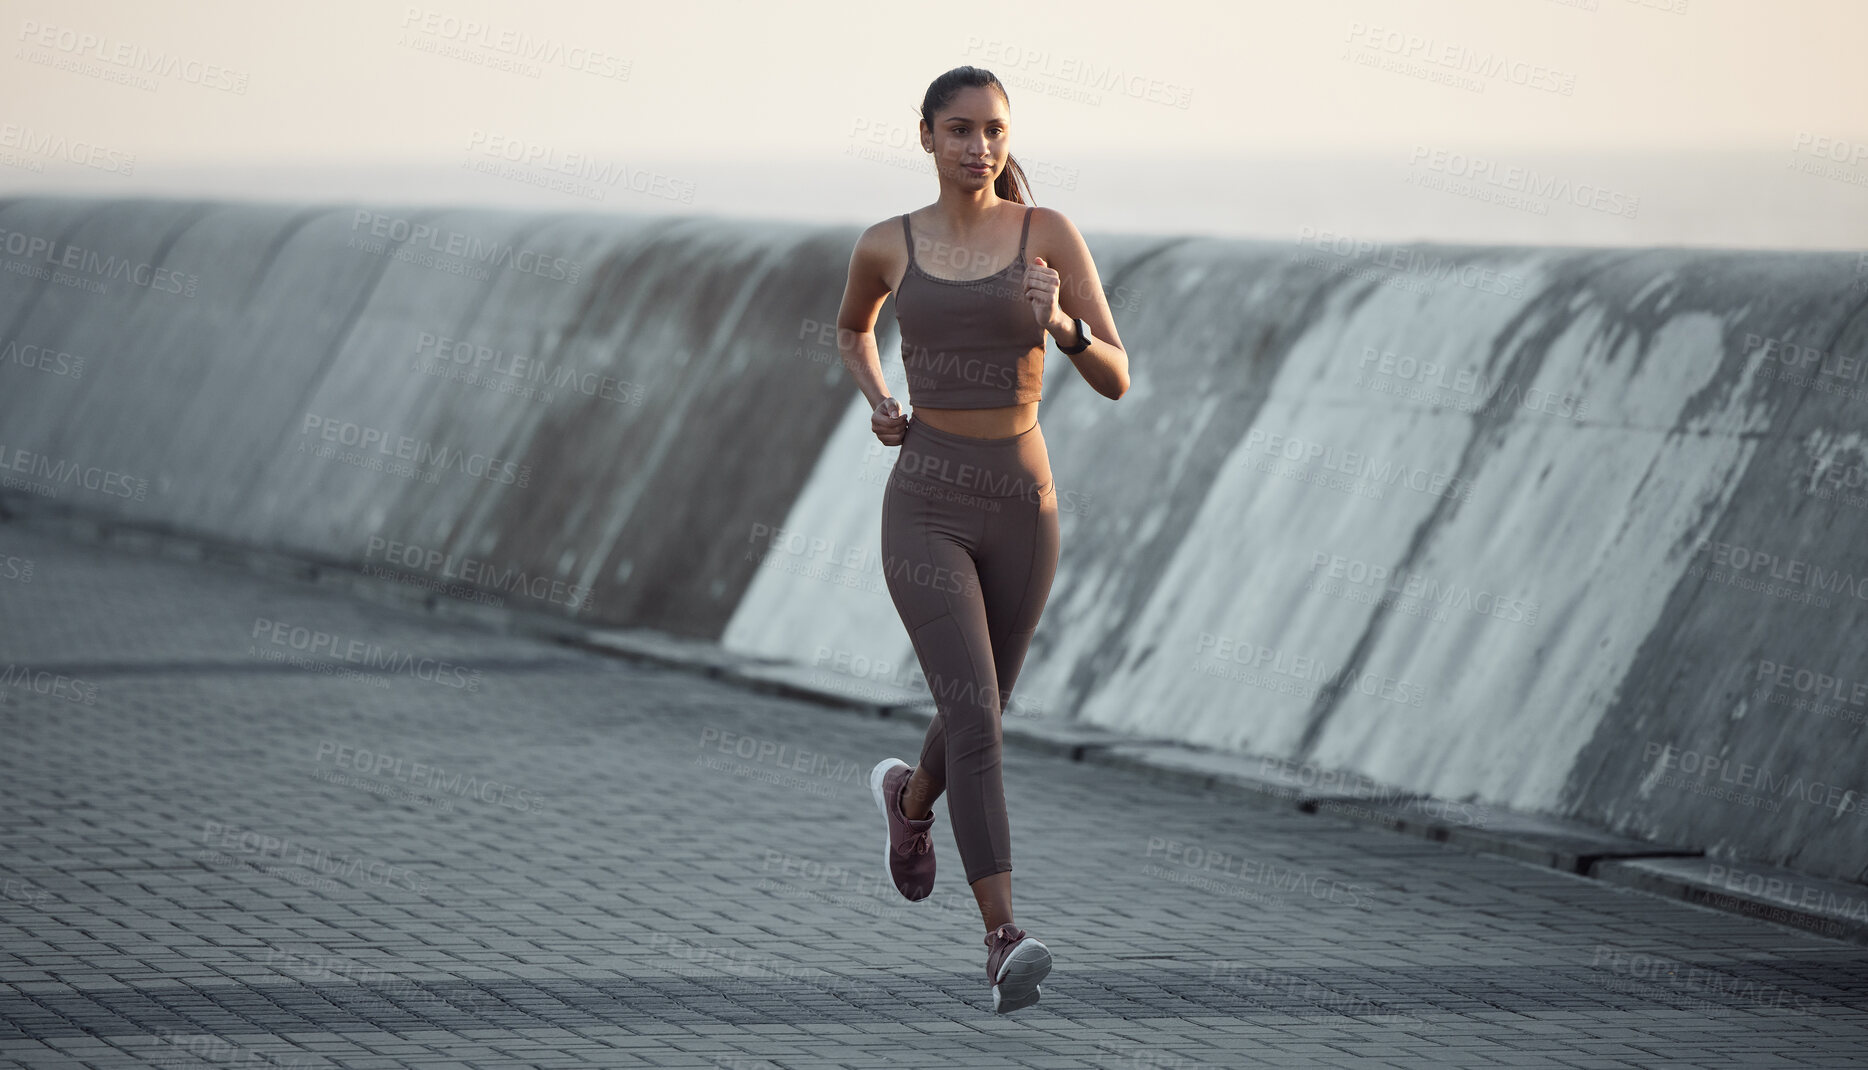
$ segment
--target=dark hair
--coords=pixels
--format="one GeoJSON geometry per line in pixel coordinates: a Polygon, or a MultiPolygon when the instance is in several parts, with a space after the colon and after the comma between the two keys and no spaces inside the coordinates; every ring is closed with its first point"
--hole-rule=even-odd
{"type": "MultiPolygon", "coordinates": [[[[934,120],[940,108],[945,107],[962,88],[989,87],[997,91],[1009,106],[1009,95],[1000,80],[989,70],[964,64],[943,73],[930,83],[925,93],[920,116],[932,132],[935,128],[934,120]]],[[[1008,152],[1005,166],[994,183],[994,192],[1000,198],[1022,204],[1034,204],[1028,180],[1013,156],[1008,152]]]]}

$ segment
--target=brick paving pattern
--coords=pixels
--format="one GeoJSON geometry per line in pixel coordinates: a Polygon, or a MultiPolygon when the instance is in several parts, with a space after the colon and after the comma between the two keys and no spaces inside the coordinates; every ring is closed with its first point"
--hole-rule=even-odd
{"type": "Polygon", "coordinates": [[[1836,1067],[1868,1063],[1868,948],[1314,815],[1245,808],[1129,773],[1008,748],[1018,922],[1051,946],[1058,962],[1037,1008],[991,1015],[980,923],[939,805],[936,895],[919,905],[900,900],[885,876],[866,770],[886,754],[913,760],[921,728],[461,624],[223,566],[143,556],[0,526],[0,556],[32,561],[31,576],[0,579],[0,1067],[1104,1067],[1836,1067]]]}

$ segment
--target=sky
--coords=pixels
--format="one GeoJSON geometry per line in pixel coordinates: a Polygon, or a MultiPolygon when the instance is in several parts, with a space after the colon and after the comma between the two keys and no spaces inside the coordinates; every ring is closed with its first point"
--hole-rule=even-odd
{"type": "Polygon", "coordinates": [[[1349,0],[943,5],[697,0],[693,3],[332,0],[293,5],[203,0],[0,0],[0,193],[482,205],[659,215],[688,214],[864,225],[933,201],[938,189],[914,126],[927,82],[956,64],[989,68],[1009,87],[1013,154],[1032,175],[1035,201],[1064,210],[1083,231],[1285,237],[1326,228],[1372,238],[1527,243],[1868,248],[1868,1],[1854,0],[1349,0]]]}

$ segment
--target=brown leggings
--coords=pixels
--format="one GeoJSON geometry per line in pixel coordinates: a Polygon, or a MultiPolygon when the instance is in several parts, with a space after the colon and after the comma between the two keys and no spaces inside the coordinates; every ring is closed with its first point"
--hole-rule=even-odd
{"type": "Polygon", "coordinates": [[[988,440],[941,431],[911,417],[883,498],[881,535],[885,580],[912,642],[938,711],[926,735],[918,766],[947,797],[949,817],[969,883],[1012,868],[1009,825],[1001,774],[1001,718],[1048,597],[1060,551],[1058,507],[1043,437],[1036,425],[1018,436],[988,440]]]}

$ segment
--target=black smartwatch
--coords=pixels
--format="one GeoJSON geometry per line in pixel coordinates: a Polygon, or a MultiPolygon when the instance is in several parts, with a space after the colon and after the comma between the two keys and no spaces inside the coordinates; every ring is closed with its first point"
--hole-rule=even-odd
{"type": "Polygon", "coordinates": [[[1093,338],[1089,328],[1082,318],[1076,316],[1074,320],[1076,331],[1076,340],[1074,345],[1066,346],[1060,343],[1058,348],[1062,353],[1072,356],[1079,354],[1091,345],[1093,338]]]}

